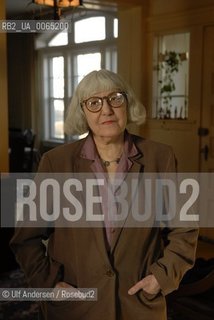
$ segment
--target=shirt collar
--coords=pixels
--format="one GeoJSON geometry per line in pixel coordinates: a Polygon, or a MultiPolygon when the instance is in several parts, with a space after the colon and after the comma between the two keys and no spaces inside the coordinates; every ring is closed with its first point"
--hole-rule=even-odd
{"type": "MultiPolygon", "coordinates": [[[[83,158],[90,160],[95,160],[98,155],[96,146],[95,144],[91,133],[89,133],[81,150],[80,156],[83,158]]],[[[126,157],[129,158],[136,156],[139,152],[137,148],[132,139],[132,137],[126,129],[124,139],[125,139],[124,146],[124,152],[126,157]]]]}

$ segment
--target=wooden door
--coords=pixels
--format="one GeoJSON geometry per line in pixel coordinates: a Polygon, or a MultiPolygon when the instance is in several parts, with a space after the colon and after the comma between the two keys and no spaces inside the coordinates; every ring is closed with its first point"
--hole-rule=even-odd
{"type": "MultiPolygon", "coordinates": [[[[200,172],[212,172],[214,175],[214,26],[210,26],[205,28],[204,33],[204,40],[203,63],[202,91],[202,105],[201,124],[200,149],[200,172]]],[[[202,228],[200,231],[200,235],[206,238],[214,240],[214,228],[202,228]]]]}
{"type": "Polygon", "coordinates": [[[200,158],[200,172],[214,172],[214,26],[210,27],[206,27],[204,33],[204,43],[203,66],[202,91],[202,109],[201,126],[200,151],[201,151],[200,158]]]}

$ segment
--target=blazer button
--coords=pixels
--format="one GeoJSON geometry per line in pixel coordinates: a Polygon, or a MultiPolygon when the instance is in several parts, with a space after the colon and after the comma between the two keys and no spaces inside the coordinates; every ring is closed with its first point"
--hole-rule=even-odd
{"type": "Polygon", "coordinates": [[[113,277],[114,276],[114,272],[110,269],[109,269],[106,271],[106,275],[109,277],[113,277]]]}

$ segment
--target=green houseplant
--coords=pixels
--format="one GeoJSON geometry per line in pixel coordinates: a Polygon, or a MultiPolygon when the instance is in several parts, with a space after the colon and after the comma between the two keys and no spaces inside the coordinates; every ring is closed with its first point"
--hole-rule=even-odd
{"type": "Polygon", "coordinates": [[[159,55],[159,59],[158,70],[161,75],[161,80],[160,78],[158,82],[160,87],[160,93],[161,101],[163,101],[163,107],[161,106],[158,113],[159,113],[159,117],[164,118],[170,118],[171,111],[170,109],[171,105],[170,103],[172,98],[172,94],[176,89],[174,78],[174,76],[178,71],[179,73],[179,66],[181,63],[181,58],[180,54],[174,51],[171,51],[167,52],[166,50],[165,54],[161,54],[159,55]]]}

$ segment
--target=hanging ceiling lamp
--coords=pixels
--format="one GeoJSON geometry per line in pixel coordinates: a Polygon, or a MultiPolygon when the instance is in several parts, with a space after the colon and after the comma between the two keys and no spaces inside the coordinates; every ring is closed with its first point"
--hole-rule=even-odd
{"type": "Polygon", "coordinates": [[[33,1],[35,4],[47,6],[55,8],[54,9],[54,19],[59,19],[59,18],[61,14],[61,10],[62,8],[77,7],[81,5],[82,5],[82,0],[33,0],[33,1]]]}

